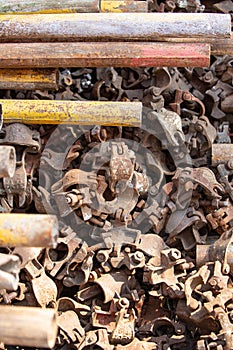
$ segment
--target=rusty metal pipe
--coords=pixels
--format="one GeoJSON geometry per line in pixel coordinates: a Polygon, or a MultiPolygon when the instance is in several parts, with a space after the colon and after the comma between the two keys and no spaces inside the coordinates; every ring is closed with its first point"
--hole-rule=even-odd
{"type": "MultiPolygon", "coordinates": [[[[211,38],[213,39],[208,39],[208,43],[210,43],[211,47],[211,54],[214,55],[220,55],[218,56],[225,55],[233,55],[233,35],[232,32],[230,38],[218,39],[211,38]]],[[[167,37],[162,39],[164,40],[162,41],[169,43],[206,43],[207,41],[205,37],[194,38],[192,37],[188,37],[178,38],[180,37],[172,38],[167,37]]]]}
{"type": "Polygon", "coordinates": [[[38,0],[34,1],[30,0],[0,0],[0,14],[11,13],[17,14],[30,13],[60,13],[83,12],[99,12],[99,0],[80,0],[82,1],[74,0],[57,1],[55,0],[38,0]]]}
{"type": "Polygon", "coordinates": [[[204,37],[206,41],[212,38],[217,39],[230,37],[231,29],[231,20],[230,15],[223,14],[203,13],[163,13],[163,16],[159,13],[144,13],[143,16],[139,13],[100,13],[96,14],[92,13],[86,14],[70,13],[72,14],[44,14],[14,15],[0,15],[0,30],[1,34],[0,39],[1,42],[48,42],[55,41],[59,42],[76,41],[162,41],[167,37],[176,37],[180,38],[184,37],[195,38],[204,37]]]}
{"type": "Polygon", "coordinates": [[[58,235],[58,221],[56,216],[50,215],[35,214],[1,213],[0,216],[0,246],[3,247],[54,247],[55,249],[58,235]]]}
{"type": "Polygon", "coordinates": [[[119,125],[139,127],[141,125],[142,111],[142,106],[141,102],[123,102],[75,101],[42,100],[41,100],[0,100],[2,107],[4,119],[4,122],[8,123],[19,122],[27,124],[61,124],[59,123],[86,125],[119,125]]]}
{"type": "MultiPolygon", "coordinates": [[[[160,67],[168,66],[183,67],[205,67],[209,66],[210,58],[210,48],[209,44],[187,43],[182,44],[180,43],[116,43],[86,43],[81,42],[79,43],[26,43],[0,44],[0,68],[17,68],[36,67],[40,68],[55,67],[106,67],[108,66],[121,67],[155,66],[160,67]]],[[[0,86],[5,83],[0,82],[0,86]]]]}
{"type": "Polygon", "coordinates": [[[0,146],[0,178],[7,177],[11,177],[14,175],[16,166],[16,155],[15,148],[11,146],[7,146],[3,145],[5,146],[0,146]]]}
{"type": "Polygon", "coordinates": [[[221,39],[217,40],[212,43],[211,44],[211,53],[214,55],[233,55],[233,34],[231,34],[231,38],[227,39],[221,39]]]}
{"type": "Polygon", "coordinates": [[[35,89],[44,90],[56,90],[58,87],[59,74],[57,69],[16,69],[0,69],[0,89],[15,90],[37,90],[35,89]]]}
{"type": "Polygon", "coordinates": [[[52,348],[55,344],[57,332],[56,313],[54,309],[42,309],[34,307],[6,306],[0,305],[0,341],[8,345],[18,345],[22,346],[52,348]]]}
{"type": "Polygon", "coordinates": [[[95,12],[93,13],[104,12],[148,12],[148,1],[146,0],[134,1],[136,0],[84,0],[80,1],[74,0],[67,0],[60,2],[55,1],[57,0],[44,0],[30,1],[24,0],[16,1],[18,0],[6,1],[0,0],[0,14],[11,14],[48,13],[84,13],[88,13],[95,12]]]}

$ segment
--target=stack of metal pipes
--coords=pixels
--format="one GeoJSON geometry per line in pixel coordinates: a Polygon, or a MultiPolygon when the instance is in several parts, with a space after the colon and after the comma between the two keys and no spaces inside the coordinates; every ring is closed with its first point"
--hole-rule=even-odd
{"type": "MultiPolygon", "coordinates": [[[[209,67],[211,53],[220,53],[218,42],[229,43],[231,32],[231,20],[229,14],[197,13],[148,13],[148,0],[142,0],[88,0],[82,1],[67,0],[62,2],[39,0],[35,2],[29,1],[7,1],[0,0],[0,89],[19,89],[23,90],[42,89],[56,90],[58,83],[58,67],[136,67],[151,66],[162,67],[166,66],[183,67],[209,67]]],[[[24,100],[15,102],[10,100],[1,100],[5,122],[23,122],[29,124],[49,124],[64,123],[77,124],[126,125],[139,126],[142,106],[140,102],[102,102],[30,101],[24,100]]]]}

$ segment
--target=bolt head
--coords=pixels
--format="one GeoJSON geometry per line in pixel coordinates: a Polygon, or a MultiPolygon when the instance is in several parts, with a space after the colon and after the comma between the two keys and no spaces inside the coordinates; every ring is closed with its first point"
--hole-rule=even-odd
{"type": "Polygon", "coordinates": [[[133,256],[134,261],[137,263],[138,263],[142,262],[144,258],[144,254],[140,251],[136,251],[134,255],[133,256]]]}

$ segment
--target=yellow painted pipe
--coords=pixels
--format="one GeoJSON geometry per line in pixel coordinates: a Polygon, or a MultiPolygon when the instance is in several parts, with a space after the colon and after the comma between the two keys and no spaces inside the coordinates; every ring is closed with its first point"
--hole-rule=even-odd
{"type": "Polygon", "coordinates": [[[140,127],[142,115],[142,106],[141,102],[110,102],[88,101],[69,101],[47,100],[0,100],[2,107],[3,119],[5,123],[13,123],[18,122],[28,124],[59,124],[63,123],[68,124],[91,125],[116,125],[140,127]]]}
{"type": "Polygon", "coordinates": [[[94,13],[103,12],[148,12],[148,0],[80,0],[63,0],[65,1],[48,0],[0,0],[0,14],[48,14],[71,13],[87,13],[96,12],[94,13]]]}
{"type": "Polygon", "coordinates": [[[100,4],[100,8],[101,12],[148,12],[148,1],[146,0],[141,1],[129,0],[101,0],[100,4]]]}
{"type": "Polygon", "coordinates": [[[56,216],[52,215],[37,214],[5,213],[0,213],[0,247],[50,247],[55,248],[57,244],[57,239],[59,234],[58,227],[58,221],[56,216]]]}
{"type": "Polygon", "coordinates": [[[58,87],[59,74],[57,69],[0,69],[0,89],[25,90],[34,90],[38,89],[43,90],[56,90],[58,87]]]}

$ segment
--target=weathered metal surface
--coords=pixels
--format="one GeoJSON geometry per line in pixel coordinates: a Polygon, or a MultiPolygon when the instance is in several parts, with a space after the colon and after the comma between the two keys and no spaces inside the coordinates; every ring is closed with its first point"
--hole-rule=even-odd
{"type": "Polygon", "coordinates": [[[222,268],[223,273],[228,273],[231,271],[232,274],[233,270],[233,252],[232,248],[233,248],[232,230],[227,231],[226,229],[225,231],[218,240],[216,240],[213,244],[207,245],[197,245],[196,249],[197,259],[196,257],[197,266],[201,266],[208,262],[221,261],[223,265],[222,268]]]}
{"type": "MultiPolygon", "coordinates": [[[[40,134],[36,131],[31,129],[23,124],[16,123],[5,126],[4,124],[1,133],[0,144],[3,145],[12,145],[16,154],[15,170],[11,177],[3,177],[3,186],[6,196],[6,202],[1,204],[3,205],[2,212],[6,207],[11,207],[13,210],[13,206],[16,205],[20,208],[24,207],[30,203],[32,199],[32,181],[36,163],[32,163],[32,158],[30,162],[29,153],[38,154],[41,148],[40,134]],[[25,158],[27,158],[27,165],[25,162],[25,158]]],[[[0,146],[5,147],[7,146],[0,146]]]]}
{"type": "Polygon", "coordinates": [[[211,43],[211,51],[213,55],[232,55],[233,53],[233,37],[231,33],[231,38],[221,40],[217,40],[216,42],[211,43]]]}
{"type": "MultiPolygon", "coordinates": [[[[153,0],[155,1],[149,1],[149,11],[156,12],[185,12],[193,13],[200,12],[204,12],[206,5],[205,7],[206,4],[203,4],[203,0],[185,0],[187,1],[179,0],[173,1],[167,0],[163,0],[158,2],[158,0],[153,0]]],[[[205,3],[207,2],[204,0],[205,3]]]]}
{"type": "Polygon", "coordinates": [[[22,0],[18,1],[14,0],[12,1],[0,1],[0,14],[46,14],[53,13],[51,14],[66,13],[85,13],[112,12],[148,12],[148,0],[85,0],[80,1],[68,0],[62,2],[62,3],[51,0],[47,1],[43,0],[38,0],[35,2],[22,0]]]}
{"type": "Polygon", "coordinates": [[[229,38],[231,32],[230,15],[222,14],[215,14],[197,13],[193,14],[179,13],[164,13],[162,19],[160,13],[144,13],[143,16],[139,13],[125,13],[72,14],[59,14],[13,15],[0,15],[0,22],[1,42],[47,42],[56,41],[60,42],[73,41],[159,41],[163,41],[163,38],[170,37],[204,37],[206,41],[212,38],[229,38]],[[189,25],[185,25],[188,21],[189,25]]]}
{"type": "Polygon", "coordinates": [[[16,156],[15,149],[11,146],[0,146],[0,176],[1,178],[6,177],[12,177],[14,174],[16,167],[16,156]]]}
{"type": "Polygon", "coordinates": [[[0,290],[4,289],[8,291],[16,291],[18,288],[19,277],[20,267],[20,258],[16,255],[9,255],[0,253],[0,290]]]}
{"type": "Polygon", "coordinates": [[[229,0],[222,0],[224,1],[220,1],[220,2],[213,5],[213,8],[218,10],[219,11],[223,13],[231,13],[233,10],[233,5],[231,1],[229,0]]]}
{"type": "Polygon", "coordinates": [[[168,37],[164,37],[162,41],[169,43],[204,43],[208,42],[211,46],[211,54],[216,56],[229,55],[233,55],[233,35],[231,34],[229,38],[220,39],[216,38],[211,38],[207,40],[205,37],[201,37],[195,38],[187,36],[185,37],[178,37],[174,38],[168,37]]]}
{"type": "Polygon", "coordinates": [[[54,347],[56,339],[57,332],[56,315],[56,311],[52,309],[43,309],[32,307],[24,307],[4,306],[0,306],[0,315],[1,313],[0,324],[1,333],[0,335],[1,341],[7,344],[12,345],[19,345],[23,346],[51,348],[54,347]]]}
{"type": "Polygon", "coordinates": [[[94,101],[90,102],[82,101],[66,101],[18,100],[1,100],[4,117],[4,121],[7,123],[20,122],[27,124],[57,124],[64,123],[68,124],[89,125],[99,124],[104,125],[115,125],[136,126],[140,126],[142,114],[142,106],[140,102],[102,102],[94,101]]]}
{"type": "MultiPolygon", "coordinates": [[[[100,1],[92,0],[84,0],[77,2],[73,0],[65,0],[62,4],[58,3],[53,0],[46,1],[42,0],[37,0],[36,2],[21,0],[18,3],[14,0],[12,1],[0,2],[0,14],[11,13],[21,14],[28,13],[56,13],[89,12],[98,12],[107,10],[107,12],[147,12],[148,10],[152,12],[156,11],[160,12],[173,11],[176,9],[177,11],[196,12],[204,12],[205,6],[201,4],[200,0],[177,1],[175,2],[169,0],[158,4],[157,1],[153,1],[139,0],[98,0],[100,1]]],[[[225,4],[218,6],[215,3],[214,7],[225,13],[229,13],[230,5],[226,6],[225,4]]]]}
{"type": "Polygon", "coordinates": [[[43,90],[58,90],[58,82],[59,78],[57,69],[30,69],[32,68],[24,69],[12,69],[0,69],[0,89],[4,89],[9,90],[11,89],[16,90],[34,90],[38,89],[43,90]]]}
{"type": "Polygon", "coordinates": [[[230,165],[231,161],[233,166],[233,145],[231,144],[221,144],[217,143],[219,144],[213,144],[212,147],[212,152],[211,164],[212,166],[216,166],[220,164],[226,164],[229,162],[230,165]]]}
{"type": "Polygon", "coordinates": [[[141,0],[137,1],[133,0],[100,0],[100,7],[101,11],[99,12],[140,12],[140,13],[144,12],[148,12],[148,1],[146,0],[141,0]]]}
{"type": "Polygon", "coordinates": [[[16,214],[1,213],[0,218],[0,246],[5,247],[9,246],[11,247],[15,246],[34,247],[55,247],[56,245],[58,234],[58,224],[56,216],[25,214],[16,214]]]}
{"type": "Polygon", "coordinates": [[[67,0],[59,2],[52,0],[42,0],[30,1],[22,0],[18,1],[16,0],[8,1],[4,1],[0,0],[0,14],[11,13],[17,14],[28,13],[61,13],[84,12],[99,12],[99,0],[83,0],[79,1],[73,0],[67,0]]]}
{"type": "MultiPolygon", "coordinates": [[[[109,66],[120,67],[142,67],[153,66],[162,67],[166,66],[187,67],[205,67],[209,66],[210,60],[210,47],[208,44],[188,43],[110,43],[81,43],[40,43],[0,44],[0,67],[5,68],[20,68],[33,67],[37,68],[60,67],[64,66],[69,67],[105,67],[109,66]]],[[[4,80],[0,85],[5,85],[4,80]]],[[[1,69],[0,71],[0,79],[1,77],[1,69]]]]}

